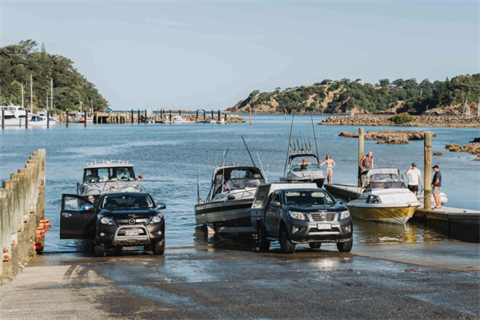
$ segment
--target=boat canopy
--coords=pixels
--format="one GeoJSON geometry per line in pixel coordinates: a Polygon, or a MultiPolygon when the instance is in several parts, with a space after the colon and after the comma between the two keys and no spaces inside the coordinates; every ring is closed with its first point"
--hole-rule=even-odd
{"type": "Polygon", "coordinates": [[[289,155],[289,159],[291,160],[298,157],[313,157],[318,160],[318,158],[316,154],[312,153],[308,152],[310,153],[292,153],[289,155]]]}

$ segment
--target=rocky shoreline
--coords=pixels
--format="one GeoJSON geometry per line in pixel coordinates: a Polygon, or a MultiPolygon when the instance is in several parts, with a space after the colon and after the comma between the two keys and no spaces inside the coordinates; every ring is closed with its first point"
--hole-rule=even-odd
{"type": "MultiPolygon", "coordinates": [[[[382,131],[369,131],[364,134],[364,140],[380,140],[376,143],[381,144],[408,144],[410,140],[423,140],[425,131],[405,131],[401,130],[399,131],[386,130],[382,131]]],[[[350,138],[358,138],[358,132],[350,133],[345,131],[341,133],[340,132],[339,136],[350,138]]],[[[436,137],[436,134],[432,133],[432,137],[436,137]]]]}
{"type": "Polygon", "coordinates": [[[457,116],[426,116],[428,115],[414,116],[413,120],[407,123],[401,124],[397,124],[391,120],[391,115],[376,115],[371,114],[367,115],[343,116],[332,116],[316,124],[321,125],[341,125],[348,126],[346,125],[355,126],[392,126],[415,127],[465,127],[480,128],[480,118],[468,118],[457,116]]]}
{"type": "Polygon", "coordinates": [[[452,152],[460,152],[469,153],[475,155],[477,155],[477,158],[473,159],[473,161],[480,161],[480,143],[470,143],[463,146],[453,143],[451,143],[446,145],[446,149],[447,149],[452,152]]]}

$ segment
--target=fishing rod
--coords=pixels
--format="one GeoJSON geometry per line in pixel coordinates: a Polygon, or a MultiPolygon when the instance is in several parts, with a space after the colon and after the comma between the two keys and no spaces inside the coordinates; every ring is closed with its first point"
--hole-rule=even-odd
{"type": "Polygon", "coordinates": [[[313,120],[313,116],[311,113],[311,118],[312,126],[314,137],[315,144],[317,156],[317,158],[319,157],[318,148],[318,146],[316,136],[314,124],[313,120]]]}
{"type": "Polygon", "coordinates": [[[250,157],[254,167],[256,167],[255,163],[252,156],[251,155],[251,154],[247,145],[243,136],[241,136],[246,148],[248,153],[250,157]]]}
{"type": "Polygon", "coordinates": [[[262,171],[264,176],[265,176],[265,172],[263,168],[263,165],[259,156],[258,152],[256,152],[258,158],[261,168],[262,171]]]}
{"type": "Polygon", "coordinates": [[[287,154],[285,164],[284,171],[284,175],[286,174],[288,159],[289,158],[290,146],[291,137],[293,126],[294,116],[295,114],[293,110],[292,112],[292,119],[290,131],[289,136],[287,151],[287,154]]]}
{"type": "Polygon", "coordinates": [[[303,150],[300,143],[298,137],[297,140],[297,145],[299,146],[299,150],[302,151],[303,151],[303,150]]]}

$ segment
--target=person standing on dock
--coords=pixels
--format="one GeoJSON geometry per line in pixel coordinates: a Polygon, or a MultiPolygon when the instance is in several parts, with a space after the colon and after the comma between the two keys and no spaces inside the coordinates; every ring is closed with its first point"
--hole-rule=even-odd
{"type": "Polygon", "coordinates": [[[332,180],[333,180],[332,176],[333,172],[333,168],[334,168],[336,164],[334,160],[331,158],[329,154],[326,157],[325,161],[321,164],[318,166],[321,166],[325,164],[327,164],[327,168],[326,171],[328,184],[332,185],[332,180]]]}
{"type": "Polygon", "coordinates": [[[435,172],[434,176],[432,180],[433,195],[436,203],[436,207],[434,208],[438,209],[441,208],[441,201],[440,197],[442,180],[442,176],[440,172],[438,164],[433,167],[434,172],[435,172]]]}
{"type": "Polygon", "coordinates": [[[423,181],[422,179],[420,170],[416,167],[416,163],[412,163],[411,167],[408,169],[405,175],[409,177],[408,189],[414,193],[416,195],[417,195],[418,189],[418,182],[420,179],[422,189],[423,187],[423,181]]]}
{"type": "Polygon", "coordinates": [[[374,168],[374,160],[372,156],[373,153],[370,150],[367,155],[364,155],[361,159],[360,164],[361,162],[361,174],[363,177],[364,178],[362,180],[364,185],[365,181],[365,177],[367,181],[367,187],[369,183],[369,179],[366,175],[368,171],[369,170],[374,168]]]}

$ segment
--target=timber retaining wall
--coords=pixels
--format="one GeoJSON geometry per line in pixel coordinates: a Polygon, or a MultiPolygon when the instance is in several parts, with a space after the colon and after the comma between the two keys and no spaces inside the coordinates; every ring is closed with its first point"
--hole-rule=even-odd
{"type": "Polygon", "coordinates": [[[0,189],[0,247],[2,251],[2,262],[0,265],[0,284],[4,284],[10,282],[25,266],[36,254],[34,246],[36,241],[43,241],[43,239],[37,239],[37,227],[40,220],[44,218],[45,206],[45,182],[46,152],[43,148],[33,153],[27,162],[24,169],[19,169],[17,174],[11,174],[10,180],[3,180],[3,189],[0,189]]]}

